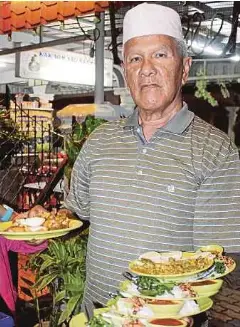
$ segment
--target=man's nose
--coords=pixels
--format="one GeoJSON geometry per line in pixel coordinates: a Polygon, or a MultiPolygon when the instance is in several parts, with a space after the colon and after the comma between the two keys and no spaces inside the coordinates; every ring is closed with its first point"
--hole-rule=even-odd
{"type": "Polygon", "coordinates": [[[155,74],[156,72],[155,68],[153,64],[150,59],[144,58],[142,62],[141,70],[140,72],[141,76],[150,76],[155,74]]]}

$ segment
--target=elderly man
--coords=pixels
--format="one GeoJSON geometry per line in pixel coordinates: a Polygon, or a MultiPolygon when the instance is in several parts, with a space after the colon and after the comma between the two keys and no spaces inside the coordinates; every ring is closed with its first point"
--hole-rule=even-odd
{"type": "Polygon", "coordinates": [[[239,252],[240,248],[240,168],[238,150],[225,134],[205,122],[188,110],[187,104],[183,102],[181,90],[187,79],[192,60],[187,56],[186,47],[183,39],[180,18],[174,10],[157,4],[143,3],[128,11],[124,19],[123,28],[123,42],[124,68],[126,81],[137,107],[132,116],[122,120],[105,124],[96,130],[86,142],[74,166],[71,185],[71,190],[66,203],[81,219],[90,221],[90,229],[87,264],[87,279],[85,293],[85,304],[90,311],[93,300],[105,304],[108,299],[109,292],[115,292],[122,278],[121,273],[127,269],[129,261],[138,257],[141,253],[151,250],[163,251],[180,250],[193,250],[203,245],[219,242],[228,252],[239,252]]]}
{"type": "Polygon", "coordinates": [[[203,245],[219,242],[229,252],[238,252],[240,248],[239,232],[240,228],[240,167],[237,149],[225,134],[205,122],[188,110],[187,104],[183,102],[181,90],[187,79],[192,60],[187,56],[186,47],[183,39],[180,18],[174,10],[160,5],[143,3],[128,11],[125,17],[123,27],[123,42],[124,68],[126,81],[137,107],[130,117],[101,125],[89,138],[84,145],[76,161],[73,171],[70,192],[66,202],[67,207],[76,213],[81,219],[90,221],[87,263],[87,276],[84,303],[88,311],[92,311],[94,301],[105,304],[109,296],[109,292],[115,292],[130,261],[147,251],[193,250],[203,245]]]}

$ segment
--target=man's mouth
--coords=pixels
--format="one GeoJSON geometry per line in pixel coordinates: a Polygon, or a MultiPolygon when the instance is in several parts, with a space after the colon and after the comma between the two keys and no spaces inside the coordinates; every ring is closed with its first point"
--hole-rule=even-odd
{"type": "Polygon", "coordinates": [[[154,88],[158,88],[159,86],[159,85],[152,83],[150,84],[142,84],[141,86],[141,90],[151,89],[154,88]]]}

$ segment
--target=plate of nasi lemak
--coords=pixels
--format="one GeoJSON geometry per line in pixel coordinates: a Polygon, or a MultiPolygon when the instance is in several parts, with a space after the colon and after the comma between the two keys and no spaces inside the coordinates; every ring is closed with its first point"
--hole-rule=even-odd
{"type": "Polygon", "coordinates": [[[195,252],[184,252],[180,251],[166,252],[157,252],[153,251],[144,253],[137,259],[129,263],[129,270],[136,275],[160,278],[164,281],[170,280],[173,281],[189,281],[197,279],[210,278],[214,279],[222,277],[231,272],[236,268],[236,264],[232,258],[223,255],[223,248],[217,245],[213,245],[201,248],[195,252]]]}
{"type": "Polygon", "coordinates": [[[210,245],[202,248],[195,252],[183,252],[179,251],[167,252],[157,252],[153,251],[144,253],[135,260],[129,263],[129,271],[122,273],[125,278],[120,284],[119,288],[113,298],[109,300],[105,308],[98,309],[94,311],[94,317],[88,321],[82,314],[75,316],[70,324],[70,327],[154,327],[158,326],[163,327],[175,326],[184,327],[191,327],[193,321],[191,317],[205,311],[209,310],[213,305],[213,301],[210,297],[219,292],[223,284],[223,280],[218,278],[224,276],[231,272],[237,266],[232,258],[223,255],[223,248],[218,245],[210,245]]]}

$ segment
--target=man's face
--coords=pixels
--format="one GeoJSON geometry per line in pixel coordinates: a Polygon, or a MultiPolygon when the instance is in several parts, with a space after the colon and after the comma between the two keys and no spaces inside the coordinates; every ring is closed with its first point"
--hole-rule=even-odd
{"type": "Polygon", "coordinates": [[[136,104],[143,110],[151,112],[160,111],[162,112],[170,107],[181,104],[181,91],[182,85],[186,82],[191,64],[191,58],[183,58],[179,55],[176,42],[172,37],[163,35],[151,35],[149,36],[145,36],[133,38],[126,42],[124,49],[124,68],[126,81],[132,96],[136,104]]]}

